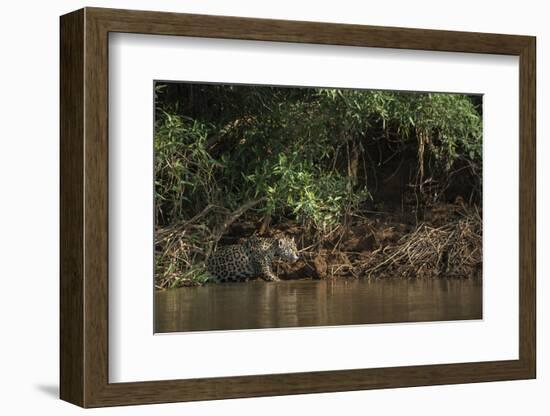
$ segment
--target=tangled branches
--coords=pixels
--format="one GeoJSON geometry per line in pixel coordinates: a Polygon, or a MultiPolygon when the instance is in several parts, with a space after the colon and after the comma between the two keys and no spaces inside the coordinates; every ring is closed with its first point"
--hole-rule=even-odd
{"type": "Polygon", "coordinates": [[[226,208],[212,204],[207,205],[202,211],[190,219],[165,227],[157,229],[155,233],[156,270],[155,275],[155,284],[157,288],[175,287],[185,285],[195,285],[203,283],[207,278],[204,261],[215,248],[218,242],[229,226],[247,211],[266,199],[260,198],[249,201],[232,212],[226,208]]]}
{"type": "Polygon", "coordinates": [[[409,277],[438,277],[444,275],[448,277],[468,277],[480,272],[482,261],[482,223],[480,213],[476,211],[464,215],[460,218],[438,227],[434,227],[424,223],[418,226],[415,231],[402,237],[397,243],[380,248],[366,255],[358,264],[364,275],[370,277],[375,275],[409,277]]]}

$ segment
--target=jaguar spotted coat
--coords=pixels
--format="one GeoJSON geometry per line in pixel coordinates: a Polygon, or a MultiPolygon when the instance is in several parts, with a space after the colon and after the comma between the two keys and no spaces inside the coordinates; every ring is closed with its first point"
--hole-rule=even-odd
{"type": "Polygon", "coordinates": [[[267,281],[276,281],[280,279],[272,272],[272,262],[275,257],[280,258],[288,262],[293,263],[298,260],[298,256],[295,242],[293,238],[284,237],[280,238],[262,238],[254,236],[249,238],[244,243],[221,247],[212,254],[207,261],[207,268],[210,275],[209,282],[230,282],[246,280],[257,276],[267,281]]]}

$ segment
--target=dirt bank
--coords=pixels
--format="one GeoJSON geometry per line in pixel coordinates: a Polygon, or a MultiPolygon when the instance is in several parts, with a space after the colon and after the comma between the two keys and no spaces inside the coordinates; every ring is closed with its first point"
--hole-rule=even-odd
{"type": "MultiPolygon", "coordinates": [[[[370,212],[368,216],[352,218],[349,223],[316,243],[312,243],[305,229],[290,221],[273,225],[262,236],[274,237],[282,234],[294,236],[300,251],[300,261],[291,265],[279,261],[275,266],[276,274],[283,280],[301,279],[395,277],[407,278],[422,277],[440,277],[467,278],[480,276],[482,262],[481,215],[477,208],[466,209],[462,204],[440,204],[427,210],[422,220],[418,221],[413,216],[396,213],[370,212]]],[[[234,244],[254,233],[259,226],[251,220],[234,224],[219,244],[234,244]]]]}
{"type": "MultiPolygon", "coordinates": [[[[477,207],[465,207],[462,201],[452,204],[440,204],[424,210],[422,219],[399,212],[393,213],[371,211],[348,218],[345,225],[341,225],[325,236],[313,235],[308,230],[290,220],[262,227],[262,218],[253,219],[248,218],[234,222],[219,241],[218,246],[238,243],[256,233],[265,237],[275,237],[281,235],[294,236],[301,257],[294,265],[276,261],[273,270],[283,280],[306,279],[409,278],[472,278],[481,276],[482,260],[482,227],[481,213],[477,207]]],[[[202,284],[201,274],[205,272],[200,252],[187,267],[174,267],[170,273],[165,273],[163,279],[156,278],[157,289],[202,284]]],[[[157,252],[174,259],[175,264],[194,249],[176,228],[171,234],[166,229],[161,231],[170,236],[170,248],[157,243],[157,252]]]]}

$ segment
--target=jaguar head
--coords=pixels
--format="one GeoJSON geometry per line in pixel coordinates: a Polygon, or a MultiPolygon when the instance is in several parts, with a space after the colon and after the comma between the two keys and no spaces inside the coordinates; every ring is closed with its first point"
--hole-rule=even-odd
{"type": "Polygon", "coordinates": [[[286,237],[282,237],[277,239],[277,255],[283,259],[291,263],[295,263],[299,257],[294,238],[286,237]]]}

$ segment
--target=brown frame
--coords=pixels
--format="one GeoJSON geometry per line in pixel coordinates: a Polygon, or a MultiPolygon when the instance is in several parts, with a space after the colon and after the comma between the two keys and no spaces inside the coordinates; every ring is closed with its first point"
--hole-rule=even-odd
{"type": "Polygon", "coordinates": [[[61,128],[60,313],[60,395],[63,400],[85,407],[137,404],[386,388],[536,378],[535,233],[535,117],[536,95],[535,84],[536,42],[535,37],[306,22],[91,8],[86,8],[62,16],[60,20],[61,89],[60,94],[61,128]],[[519,356],[518,360],[331,371],[128,383],[108,383],[108,37],[108,32],[118,32],[358,46],[512,55],[520,57],[520,181],[519,356]]]}

